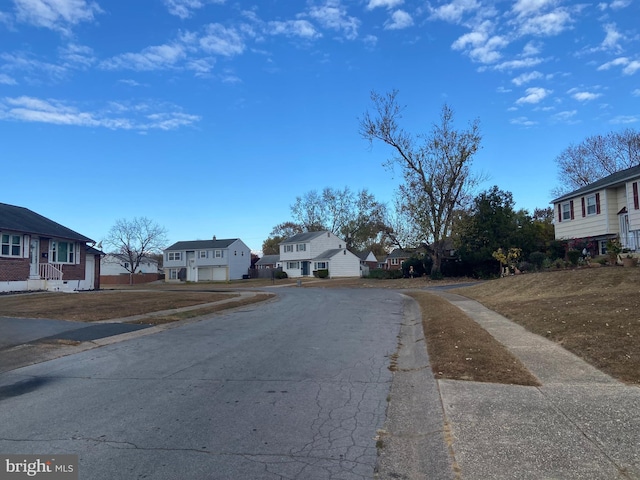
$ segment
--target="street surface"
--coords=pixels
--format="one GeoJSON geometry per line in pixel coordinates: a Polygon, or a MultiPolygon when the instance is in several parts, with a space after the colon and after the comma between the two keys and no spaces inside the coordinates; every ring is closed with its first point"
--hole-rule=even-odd
{"type": "Polygon", "coordinates": [[[394,291],[290,288],[278,290],[278,299],[150,335],[140,337],[1,374],[0,379],[0,453],[78,454],[80,478],[85,479],[355,479],[372,479],[377,457],[375,434],[383,426],[392,377],[389,357],[396,352],[406,299],[394,291]]]}

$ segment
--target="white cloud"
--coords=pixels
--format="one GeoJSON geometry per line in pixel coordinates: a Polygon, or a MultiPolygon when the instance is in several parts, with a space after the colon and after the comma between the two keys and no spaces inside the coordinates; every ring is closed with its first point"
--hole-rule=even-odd
{"type": "Polygon", "coordinates": [[[177,16],[183,19],[189,18],[193,14],[193,10],[199,9],[203,7],[207,4],[224,4],[226,0],[163,0],[170,14],[177,16]]]}
{"type": "Polygon", "coordinates": [[[606,35],[601,45],[601,49],[608,50],[621,51],[622,49],[618,42],[625,37],[617,31],[615,23],[610,23],[605,25],[604,24],[604,28],[606,35]]]}
{"type": "Polygon", "coordinates": [[[521,86],[532,81],[543,77],[542,73],[538,71],[532,71],[534,72],[524,73],[512,79],[512,83],[518,86],[521,86]]]}
{"type": "Polygon", "coordinates": [[[315,20],[319,22],[321,26],[343,32],[347,39],[356,39],[360,22],[357,18],[347,15],[346,9],[338,2],[334,0],[328,0],[323,6],[314,6],[309,10],[308,15],[315,20]]]}
{"type": "Polygon", "coordinates": [[[479,2],[475,0],[454,0],[447,4],[443,5],[431,10],[431,14],[430,18],[436,20],[442,20],[454,23],[460,22],[465,14],[478,10],[481,6],[479,2]]]}
{"type": "Polygon", "coordinates": [[[384,30],[397,30],[407,28],[413,25],[413,20],[410,14],[402,10],[396,10],[391,14],[391,18],[384,25],[384,30]]]}
{"type": "Polygon", "coordinates": [[[96,59],[94,55],[93,50],[89,47],[71,43],[66,46],[59,49],[60,57],[65,61],[66,65],[73,67],[88,67],[95,63],[96,59]]]}
{"type": "Polygon", "coordinates": [[[129,106],[124,103],[112,102],[106,110],[93,112],[80,110],[75,107],[56,100],[44,100],[32,97],[22,96],[23,97],[5,98],[0,101],[0,120],[44,123],[60,125],[132,130],[143,132],[150,130],[172,130],[184,126],[189,126],[200,120],[199,116],[182,113],[176,106],[161,104],[154,107],[147,104],[129,106]],[[150,109],[155,111],[145,113],[150,109]],[[171,111],[165,111],[168,107],[171,111]]]}
{"type": "Polygon", "coordinates": [[[597,70],[601,71],[610,69],[610,68],[619,66],[622,67],[622,72],[627,75],[631,75],[640,69],[640,61],[636,60],[631,60],[626,57],[619,57],[598,67],[597,70]]]}
{"type": "Polygon", "coordinates": [[[629,6],[632,3],[631,0],[615,0],[611,2],[610,7],[610,8],[615,10],[625,8],[629,6]]]}
{"type": "Polygon", "coordinates": [[[552,119],[557,122],[570,123],[576,123],[575,120],[571,120],[577,115],[577,110],[572,110],[570,111],[566,111],[558,112],[557,114],[553,115],[552,119]]]}
{"type": "Polygon", "coordinates": [[[404,3],[404,0],[370,0],[366,8],[369,10],[371,10],[379,7],[391,9],[404,3]]]}
{"type": "Polygon", "coordinates": [[[373,48],[377,45],[378,39],[378,37],[374,35],[366,35],[362,40],[367,48],[373,48]]]}
{"type": "Polygon", "coordinates": [[[514,118],[510,120],[510,123],[515,125],[530,126],[536,125],[538,122],[531,120],[530,120],[526,117],[523,116],[521,117],[514,118]]]}
{"type": "Polygon", "coordinates": [[[548,96],[553,91],[538,87],[533,87],[525,90],[526,96],[519,98],[516,102],[516,104],[534,104],[538,103],[548,96]]]}
{"type": "Polygon", "coordinates": [[[509,71],[518,69],[529,68],[533,67],[543,62],[542,58],[530,57],[531,58],[520,59],[508,61],[503,62],[494,66],[493,69],[500,71],[509,71]]]}
{"type": "Polygon", "coordinates": [[[621,115],[613,118],[610,122],[610,123],[615,124],[628,124],[635,123],[640,121],[640,117],[638,116],[621,115]]]}
{"type": "Polygon", "coordinates": [[[583,102],[590,101],[598,98],[602,96],[601,94],[591,92],[583,91],[577,91],[573,93],[572,92],[572,97],[577,100],[583,102]]]}
{"type": "Polygon", "coordinates": [[[278,21],[272,21],[267,23],[267,30],[270,35],[284,35],[290,37],[299,37],[307,39],[314,39],[322,36],[309,21],[301,19],[300,20],[278,21]]]}
{"type": "Polygon", "coordinates": [[[206,52],[229,57],[244,53],[245,45],[244,40],[236,30],[231,28],[227,28],[220,24],[211,24],[206,27],[206,34],[200,38],[200,45],[206,52]]]}
{"type": "Polygon", "coordinates": [[[171,45],[166,44],[157,46],[148,47],[139,53],[127,53],[116,56],[104,61],[99,65],[103,68],[109,70],[126,69],[140,71],[149,71],[163,69],[175,66],[177,62],[184,59],[186,56],[185,48],[181,45],[176,43],[171,45]]]}
{"type": "Polygon", "coordinates": [[[72,27],[82,22],[90,22],[94,20],[95,15],[103,12],[96,2],[83,0],[14,0],[17,21],[23,22],[61,32],[69,35],[72,27]]]}
{"type": "Polygon", "coordinates": [[[7,85],[17,85],[17,81],[13,78],[8,75],[0,73],[0,84],[7,85]]]}
{"type": "Polygon", "coordinates": [[[0,53],[0,59],[4,60],[3,70],[9,72],[20,73],[30,82],[37,82],[47,81],[45,82],[59,81],[66,77],[68,70],[66,67],[41,61],[34,58],[28,53],[20,52],[14,53],[0,53]]]}
{"type": "Polygon", "coordinates": [[[555,0],[518,0],[511,9],[519,16],[534,15],[541,10],[548,6],[552,6],[555,4],[555,0]]]}
{"type": "Polygon", "coordinates": [[[559,8],[551,12],[533,16],[522,20],[518,33],[521,35],[548,36],[552,36],[557,35],[568,29],[572,21],[572,17],[567,9],[559,8]]]}
{"type": "Polygon", "coordinates": [[[508,46],[508,41],[503,37],[488,34],[492,27],[490,22],[484,22],[474,30],[460,37],[451,45],[454,50],[462,50],[469,55],[472,60],[485,64],[494,63],[501,58],[501,54],[499,50],[508,46]]]}
{"type": "Polygon", "coordinates": [[[632,91],[632,95],[635,96],[636,96],[640,97],[640,89],[636,89],[632,91]]]}

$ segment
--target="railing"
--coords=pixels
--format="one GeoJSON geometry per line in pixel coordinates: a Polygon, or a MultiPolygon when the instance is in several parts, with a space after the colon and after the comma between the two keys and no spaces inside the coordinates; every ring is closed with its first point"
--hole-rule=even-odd
{"type": "Polygon", "coordinates": [[[63,278],[62,264],[58,263],[39,263],[39,269],[40,277],[47,280],[62,280],[63,278]]]}

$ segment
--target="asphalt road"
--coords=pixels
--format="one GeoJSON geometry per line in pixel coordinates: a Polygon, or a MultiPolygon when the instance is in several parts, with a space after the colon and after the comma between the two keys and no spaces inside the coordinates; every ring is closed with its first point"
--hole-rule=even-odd
{"type": "Polygon", "coordinates": [[[81,479],[324,479],[372,479],[377,457],[375,434],[383,426],[391,386],[390,357],[396,352],[406,301],[398,292],[380,290],[296,289],[280,289],[278,301],[255,305],[190,324],[0,374],[0,453],[79,454],[81,479]]]}

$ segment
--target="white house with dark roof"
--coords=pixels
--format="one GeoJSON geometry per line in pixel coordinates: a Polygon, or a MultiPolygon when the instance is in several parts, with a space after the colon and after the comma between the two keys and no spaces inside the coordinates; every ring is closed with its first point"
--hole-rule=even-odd
{"type": "Polygon", "coordinates": [[[609,239],[619,237],[622,247],[634,251],[640,250],[640,198],[639,194],[640,174],[640,165],[613,174],[553,200],[555,216],[554,223],[556,239],[589,239],[597,245],[598,254],[606,254],[606,244],[609,239]]]}
{"type": "Polygon", "coordinates": [[[280,263],[288,276],[294,278],[299,277],[312,276],[314,271],[327,269],[330,278],[341,277],[360,277],[360,259],[346,248],[346,242],[329,231],[320,231],[318,232],[308,232],[297,234],[280,243],[280,263]]]}
{"type": "Polygon", "coordinates": [[[44,290],[59,291],[91,290],[99,288],[100,264],[101,252],[91,247],[96,243],[89,238],[28,209],[23,207],[0,203],[0,292],[44,290]]]}
{"type": "Polygon", "coordinates": [[[251,252],[248,246],[239,239],[217,239],[215,237],[211,240],[179,241],[163,251],[164,261],[165,281],[169,282],[186,281],[196,282],[205,281],[224,281],[240,279],[247,275],[251,264],[251,252]]]}

